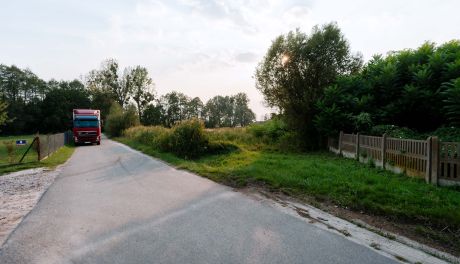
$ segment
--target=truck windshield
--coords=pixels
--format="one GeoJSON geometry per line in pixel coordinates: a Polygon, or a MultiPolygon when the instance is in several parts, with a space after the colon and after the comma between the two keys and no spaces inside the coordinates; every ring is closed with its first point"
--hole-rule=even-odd
{"type": "Polygon", "coordinates": [[[76,119],[78,120],[74,120],[74,127],[78,128],[82,128],[87,127],[95,128],[99,127],[99,121],[97,120],[88,120],[76,119]]]}

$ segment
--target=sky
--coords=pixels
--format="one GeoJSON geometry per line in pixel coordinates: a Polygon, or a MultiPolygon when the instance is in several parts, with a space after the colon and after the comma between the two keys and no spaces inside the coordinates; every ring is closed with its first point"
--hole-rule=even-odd
{"type": "Polygon", "coordinates": [[[122,67],[141,65],[147,68],[155,84],[156,94],[161,95],[171,91],[178,91],[192,97],[199,96],[204,101],[216,95],[231,95],[240,92],[246,92],[251,100],[250,105],[259,120],[271,110],[263,105],[263,97],[255,87],[254,72],[274,38],[297,28],[308,34],[315,25],[336,22],[348,40],[353,52],[361,52],[366,62],[375,54],[385,54],[390,51],[412,48],[416,48],[426,41],[432,41],[439,44],[454,39],[460,39],[460,0],[388,0],[384,1],[362,0],[287,0],[283,1],[267,0],[163,0],[0,0],[0,63],[30,69],[40,77],[46,80],[53,78],[60,80],[80,79],[93,69],[99,68],[102,61],[109,58],[116,58],[122,67]]]}

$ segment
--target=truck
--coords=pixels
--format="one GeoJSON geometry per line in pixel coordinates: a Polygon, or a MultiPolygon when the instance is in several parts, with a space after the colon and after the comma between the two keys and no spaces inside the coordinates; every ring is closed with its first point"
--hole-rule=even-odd
{"type": "Polygon", "coordinates": [[[76,145],[87,143],[95,143],[100,146],[101,140],[101,119],[100,110],[88,109],[73,109],[73,126],[72,130],[73,134],[73,138],[76,145]]]}

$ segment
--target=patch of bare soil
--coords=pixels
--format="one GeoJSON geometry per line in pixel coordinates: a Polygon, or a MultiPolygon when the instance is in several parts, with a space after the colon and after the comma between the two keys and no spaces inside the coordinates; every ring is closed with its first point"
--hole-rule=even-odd
{"type": "MultiPolygon", "coordinates": [[[[266,197],[274,200],[282,205],[284,200],[302,204],[308,204],[337,217],[341,218],[388,238],[393,240],[398,238],[407,238],[427,246],[452,255],[456,257],[460,257],[460,248],[457,247],[455,241],[459,241],[460,237],[459,233],[452,232],[448,229],[444,230],[432,230],[433,236],[426,235],[426,232],[420,232],[420,226],[395,220],[381,216],[368,214],[361,211],[355,211],[335,205],[329,202],[319,201],[311,197],[306,196],[300,197],[294,197],[278,191],[274,191],[262,185],[252,185],[242,190],[242,192],[247,192],[256,191],[266,197]]],[[[298,212],[300,216],[304,212],[298,212]]]]}
{"type": "Polygon", "coordinates": [[[36,168],[38,169],[33,169],[16,172],[1,176],[0,177],[0,247],[6,240],[8,236],[21,221],[25,215],[31,211],[42,195],[54,180],[57,174],[57,171],[49,171],[42,168],[36,168]]]}

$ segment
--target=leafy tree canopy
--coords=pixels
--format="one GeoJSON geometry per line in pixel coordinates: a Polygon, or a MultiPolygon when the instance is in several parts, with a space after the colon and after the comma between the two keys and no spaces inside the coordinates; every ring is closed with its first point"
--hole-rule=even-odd
{"type": "Polygon", "coordinates": [[[362,64],[361,56],[350,52],[349,44],[336,24],[332,23],[322,26],[315,26],[309,36],[298,30],[278,37],[273,41],[263,60],[258,66],[255,74],[256,86],[262,93],[269,106],[278,108],[285,118],[290,127],[299,131],[306,138],[316,141],[315,132],[313,126],[313,119],[316,113],[315,103],[323,97],[325,88],[334,83],[339,76],[355,73],[359,70],[362,64]]]}

